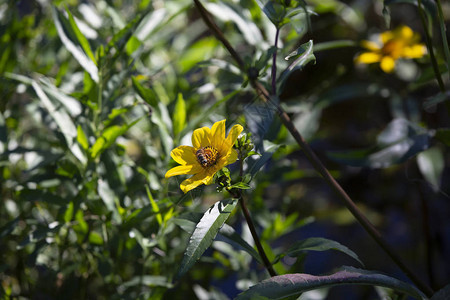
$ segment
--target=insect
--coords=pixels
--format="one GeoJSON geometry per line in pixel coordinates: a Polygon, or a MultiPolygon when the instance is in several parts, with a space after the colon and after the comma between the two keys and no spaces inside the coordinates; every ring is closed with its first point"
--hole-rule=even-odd
{"type": "Polygon", "coordinates": [[[196,151],[196,155],[197,159],[202,166],[202,167],[206,168],[215,164],[218,158],[218,151],[214,148],[210,146],[206,146],[201,148],[196,151]]]}

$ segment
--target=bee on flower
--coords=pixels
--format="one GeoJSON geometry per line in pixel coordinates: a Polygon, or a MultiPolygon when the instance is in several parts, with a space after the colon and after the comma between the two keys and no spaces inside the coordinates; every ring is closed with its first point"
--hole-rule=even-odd
{"type": "Polygon", "coordinates": [[[370,41],[364,41],[360,44],[369,51],[367,51],[360,54],[355,58],[355,62],[361,64],[366,64],[379,63],[382,70],[387,73],[391,73],[395,68],[396,61],[403,58],[408,59],[420,58],[424,56],[427,51],[424,44],[419,43],[420,38],[419,34],[413,32],[411,28],[407,26],[401,26],[391,31],[387,31],[378,35],[378,42],[370,41]]]}
{"type": "Polygon", "coordinates": [[[238,156],[237,151],[232,147],[243,129],[242,125],[234,125],[226,138],[225,133],[226,130],[225,125],[226,119],[213,124],[212,128],[204,127],[194,130],[192,137],[192,146],[179,146],[171,151],[171,156],[179,165],[169,170],[165,175],[166,178],[178,175],[194,175],[184,181],[179,185],[184,194],[202,184],[208,185],[213,183],[214,174],[226,166],[235,162],[238,156]]]}

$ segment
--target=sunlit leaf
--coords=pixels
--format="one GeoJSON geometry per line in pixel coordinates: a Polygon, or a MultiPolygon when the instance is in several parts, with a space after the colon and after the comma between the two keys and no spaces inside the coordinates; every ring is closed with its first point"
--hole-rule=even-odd
{"type": "Polygon", "coordinates": [[[79,63],[90,75],[92,79],[97,83],[99,79],[98,73],[98,69],[96,65],[83,50],[83,48],[78,40],[75,32],[73,31],[72,26],[67,18],[54,7],[52,7],[52,10],[54,22],[61,40],[69,52],[73,53],[72,54],[79,63]]]}
{"type": "Polygon", "coordinates": [[[90,46],[88,41],[84,35],[82,33],[78,27],[72,15],[68,9],[66,9],[68,16],[69,23],[71,27],[72,31],[75,35],[79,44],[80,44],[83,50],[94,63],[97,64],[96,60],[90,46]]]}
{"type": "Polygon", "coordinates": [[[204,60],[210,59],[212,55],[214,50],[218,45],[217,39],[211,37],[207,37],[197,41],[184,51],[177,60],[178,65],[180,66],[181,72],[185,72],[189,70],[193,67],[198,63],[204,60]]]}
{"type": "Polygon", "coordinates": [[[242,14],[235,10],[228,4],[221,2],[214,3],[210,2],[205,5],[209,12],[219,19],[223,21],[233,21],[242,33],[245,40],[251,45],[257,45],[261,46],[264,42],[262,35],[259,29],[254,22],[245,18],[242,14]]]}
{"type": "Polygon", "coordinates": [[[89,146],[88,140],[81,126],[79,124],[77,127],[77,140],[80,145],[81,145],[84,150],[86,150],[90,147],[89,146]]]}
{"type": "Polygon", "coordinates": [[[210,246],[216,235],[231,213],[237,205],[237,200],[223,200],[217,202],[205,212],[202,218],[196,226],[188,244],[184,257],[177,275],[177,279],[185,274],[190,268],[202,255],[206,249],[210,246]]]}
{"type": "Polygon", "coordinates": [[[445,162],[444,156],[441,150],[437,146],[429,149],[418,154],[417,159],[418,167],[422,174],[425,178],[432,186],[435,191],[439,190],[440,185],[443,171],[444,170],[445,162]]]}
{"type": "Polygon", "coordinates": [[[107,128],[103,131],[101,136],[95,142],[91,149],[91,154],[92,158],[96,158],[105,150],[114,144],[117,138],[125,133],[130,128],[137,123],[141,119],[138,119],[131,123],[120,126],[118,125],[114,125],[107,128]]]}
{"type": "Polygon", "coordinates": [[[180,93],[179,92],[177,99],[174,110],[173,119],[173,127],[174,135],[177,136],[184,128],[186,124],[186,104],[182,94],[180,93]]]}

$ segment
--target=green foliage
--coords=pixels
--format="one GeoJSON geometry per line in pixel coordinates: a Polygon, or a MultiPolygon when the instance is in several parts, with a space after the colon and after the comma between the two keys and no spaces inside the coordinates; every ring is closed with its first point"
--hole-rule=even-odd
{"type": "MultiPolygon", "coordinates": [[[[330,171],[387,237],[404,260],[421,270],[427,269],[436,288],[449,283],[444,271],[449,259],[438,255],[445,252],[446,237],[448,202],[448,172],[450,137],[448,91],[439,91],[429,57],[397,62],[394,74],[383,74],[379,69],[353,64],[360,40],[384,29],[376,27],[382,17],[371,5],[353,5],[338,1],[203,1],[209,15],[244,62],[237,64],[205,24],[192,1],[140,1],[138,5],[125,1],[70,1],[10,1],[0,5],[0,75],[2,79],[0,109],[0,240],[3,255],[0,264],[0,299],[231,299],[273,299],[297,296],[306,291],[340,285],[369,285],[349,292],[349,299],[376,294],[375,286],[388,287],[393,298],[405,294],[422,300],[423,293],[409,284],[381,273],[393,273],[390,262],[385,262],[378,249],[369,249],[368,237],[357,234],[355,221],[334,202],[334,195],[312,168],[311,164],[278,116],[285,111],[293,125],[313,147],[330,171]],[[228,131],[234,123],[245,127],[235,144],[239,160],[215,174],[213,186],[201,186],[183,195],[179,187],[186,176],[165,178],[166,171],[177,165],[170,153],[177,146],[190,144],[193,130],[227,118],[228,131]],[[378,268],[375,273],[349,267],[328,276],[308,274],[327,273],[348,262],[378,268]],[[262,102],[253,89],[258,84],[270,91],[269,102],[262,102]],[[422,241],[421,231],[429,227],[432,231],[428,242],[422,241]],[[269,279],[271,267],[280,274],[269,279]],[[431,256],[428,262],[412,258],[431,256]],[[250,215],[241,216],[246,204],[250,215]]],[[[442,33],[433,36],[439,73],[448,82],[448,55],[444,19],[439,2],[423,0],[423,5],[430,22],[428,30],[442,33]]],[[[417,7],[417,1],[385,1],[385,14],[394,24],[407,22],[392,12],[401,4],[417,7]]],[[[448,287],[435,294],[432,299],[446,299],[448,287]]],[[[421,26],[407,17],[415,31],[421,26]]]]}

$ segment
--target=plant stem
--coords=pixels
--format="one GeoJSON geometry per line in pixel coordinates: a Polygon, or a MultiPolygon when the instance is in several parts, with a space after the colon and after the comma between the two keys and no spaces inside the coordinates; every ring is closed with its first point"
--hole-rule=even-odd
{"type": "MultiPolygon", "coordinates": [[[[256,80],[252,80],[251,84],[264,102],[269,102],[273,103],[282,122],[289,131],[303,151],[305,155],[317,171],[325,180],[334,191],[340,196],[347,208],[366,231],[391,258],[397,265],[426,295],[431,297],[433,290],[410,270],[403,262],[400,257],[396,254],[394,250],[382,237],[373,225],[358,208],[354,202],[332,176],[323,164],[297,130],[287,114],[281,107],[272,101],[269,93],[263,85],[256,80]]],[[[194,0],[196,6],[205,23],[214,34],[224,45],[238,64],[243,72],[245,72],[243,61],[225,37],[221,31],[211,19],[208,13],[199,0],[194,0]]]]}
{"type": "MultiPolygon", "coordinates": [[[[241,190],[238,190],[237,193],[236,198],[238,198],[245,218],[248,225],[253,238],[257,249],[260,256],[267,270],[272,277],[277,275],[265,252],[264,248],[263,248],[258,235],[256,231],[256,228],[254,224],[242,194],[241,190]]],[[[240,174],[241,179],[243,175],[243,160],[244,160],[239,152],[240,174]]]]}
{"type": "Polygon", "coordinates": [[[424,248],[426,259],[426,265],[427,273],[431,286],[435,286],[433,266],[432,259],[433,250],[433,246],[431,234],[429,215],[429,209],[427,201],[422,190],[421,186],[419,184],[418,188],[421,207],[422,219],[422,226],[423,232],[425,239],[425,248],[424,248]]]}
{"type": "Polygon", "coordinates": [[[276,62],[278,47],[277,48],[280,29],[277,26],[276,32],[274,45],[275,51],[274,49],[272,68],[272,75],[271,73],[272,81],[272,95],[274,95],[274,97],[277,93],[276,88],[276,70],[277,72],[276,62]]]}
{"type": "Polygon", "coordinates": [[[257,233],[253,222],[242,195],[238,195],[240,196],[239,201],[240,204],[245,218],[248,225],[253,238],[255,242],[256,247],[267,270],[272,277],[277,275],[264,250],[261,243],[257,233]]]}
{"type": "Polygon", "coordinates": [[[437,62],[435,57],[431,39],[428,28],[425,13],[422,7],[422,1],[418,0],[418,6],[419,14],[425,34],[425,40],[430,56],[431,61],[435,75],[442,93],[445,93],[445,87],[443,82],[441,76],[437,62]]]}

